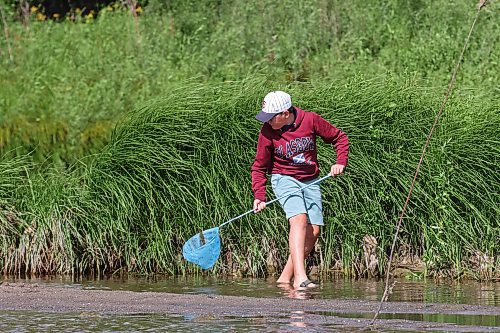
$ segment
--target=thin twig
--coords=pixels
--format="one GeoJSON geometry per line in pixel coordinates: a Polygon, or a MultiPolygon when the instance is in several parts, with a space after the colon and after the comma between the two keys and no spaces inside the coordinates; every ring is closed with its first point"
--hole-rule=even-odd
{"type": "Polygon", "coordinates": [[[10,61],[13,62],[14,60],[12,50],[10,44],[10,40],[9,42],[10,36],[9,31],[6,19],[4,13],[3,7],[0,4],[0,13],[4,27],[4,32],[6,40],[9,56],[10,61]]]}
{"type": "Polygon", "coordinates": [[[134,26],[136,37],[137,42],[140,43],[140,39],[139,26],[137,10],[137,0],[126,0],[126,3],[129,8],[131,13],[134,20],[134,26]]]}
{"type": "Polygon", "coordinates": [[[446,104],[451,94],[459,68],[475,25],[480,13],[480,11],[486,4],[487,0],[480,0],[475,18],[473,22],[454,70],[443,102],[434,120],[434,122],[428,135],[419,160],[407,197],[399,218],[391,249],[386,272],[385,290],[378,308],[372,320],[369,325],[373,325],[379,314],[382,308],[384,301],[386,301],[389,295],[389,282],[391,266],[394,251],[402,221],[405,215],[406,209],[410,201],[412,194],[425,154],[430,142],[430,140],[437,125],[438,121],[444,110],[446,104]]]}
{"type": "Polygon", "coordinates": [[[30,30],[29,26],[30,20],[30,8],[29,3],[25,0],[20,0],[19,5],[21,11],[22,17],[22,21],[24,26],[29,33],[30,30]]]}

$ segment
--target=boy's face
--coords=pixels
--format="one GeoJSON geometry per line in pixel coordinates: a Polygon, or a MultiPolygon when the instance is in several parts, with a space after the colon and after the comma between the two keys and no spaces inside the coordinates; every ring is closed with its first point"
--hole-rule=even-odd
{"type": "Polygon", "coordinates": [[[287,110],[286,110],[280,113],[279,113],[270,120],[269,119],[268,124],[275,130],[277,130],[281,128],[286,125],[290,124],[293,119],[291,119],[291,115],[289,111],[287,110]]]}

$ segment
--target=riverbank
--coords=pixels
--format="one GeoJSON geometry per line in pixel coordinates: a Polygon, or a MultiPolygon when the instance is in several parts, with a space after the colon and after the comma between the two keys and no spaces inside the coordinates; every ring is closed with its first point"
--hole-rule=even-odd
{"type": "MultiPolygon", "coordinates": [[[[0,311],[28,311],[62,313],[76,313],[80,315],[123,315],[146,314],[181,315],[190,320],[219,321],[229,317],[254,318],[264,321],[279,317],[287,316],[305,325],[312,324],[334,325],[337,329],[359,329],[366,328],[371,320],[366,314],[374,314],[378,307],[378,301],[350,299],[307,299],[308,291],[301,291],[288,295],[293,297],[258,298],[241,296],[227,296],[204,294],[178,294],[158,292],[142,292],[91,290],[81,288],[5,282],[0,285],[0,311]]],[[[432,314],[466,316],[493,316],[500,317],[500,308],[495,306],[410,302],[386,302],[383,307],[382,314],[432,314]]],[[[426,321],[423,315],[424,320],[378,319],[372,329],[377,330],[480,332],[500,332],[500,326],[478,326],[426,321]]]]}

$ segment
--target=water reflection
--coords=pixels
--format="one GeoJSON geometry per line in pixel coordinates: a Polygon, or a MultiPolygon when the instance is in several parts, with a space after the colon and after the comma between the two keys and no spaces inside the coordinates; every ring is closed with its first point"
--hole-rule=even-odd
{"type": "Polygon", "coordinates": [[[296,327],[302,328],[306,328],[308,326],[304,321],[304,315],[305,315],[304,311],[292,311],[290,318],[291,320],[290,325],[296,327]]]}
{"type": "Polygon", "coordinates": [[[314,297],[314,289],[316,289],[317,288],[301,289],[295,289],[291,284],[281,283],[277,283],[276,285],[281,291],[283,296],[290,298],[297,299],[313,299],[314,297]]]}
{"type": "MultiPolygon", "coordinates": [[[[385,285],[383,280],[369,279],[356,280],[342,279],[324,279],[319,282],[319,287],[302,290],[294,290],[291,285],[282,284],[278,285],[274,278],[260,279],[253,278],[241,279],[201,275],[197,276],[171,277],[154,276],[146,277],[130,277],[95,279],[73,279],[66,277],[53,277],[23,279],[2,277],[4,282],[17,282],[46,284],[53,284],[70,288],[74,287],[87,289],[144,291],[178,293],[259,297],[285,297],[303,299],[355,299],[379,301],[383,293],[385,285]]],[[[415,280],[397,279],[388,300],[393,301],[422,302],[427,303],[453,303],[500,306],[500,284],[492,282],[463,281],[459,282],[438,282],[431,280],[415,280]]]]}
{"type": "MultiPolygon", "coordinates": [[[[472,315],[456,314],[416,313],[380,313],[378,317],[380,319],[400,319],[405,320],[426,322],[447,323],[461,325],[482,326],[499,328],[500,322],[500,316],[490,315],[472,315]]],[[[319,312],[324,315],[348,318],[362,318],[369,319],[373,318],[373,313],[347,313],[325,312],[319,312]]]]}
{"type": "MultiPolygon", "coordinates": [[[[53,313],[22,311],[1,311],[0,316],[0,332],[77,332],[81,333],[92,332],[176,332],[183,333],[192,332],[196,333],[215,332],[290,332],[290,319],[282,318],[267,318],[253,317],[249,318],[235,317],[216,317],[193,315],[189,316],[153,314],[129,315],[102,315],[63,313],[53,313]]],[[[308,332],[320,331],[316,329],[308,332]]]]}

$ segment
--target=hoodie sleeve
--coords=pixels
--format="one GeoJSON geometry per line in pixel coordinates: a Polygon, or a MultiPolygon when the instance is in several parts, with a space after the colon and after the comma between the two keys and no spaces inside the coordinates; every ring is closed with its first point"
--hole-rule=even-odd
{"type": "Polygon", "coordinates": [[[316,133],[322,138],[325,143],[332,144],[335,148],[337,157],[336,164],[347,165],[348,161],[349,147],[348,137],[344,132],[332,125],[327,121],[323,118],[317,114],[315,114],[314,125],[316,133]]]}
{"type": "Polygon", "coordinates": [[[252,185],[252,189],[254,194],[254,199],[258,199],[262,201],[266,201],[266,183],[267,179],[266,176],[267,172],[271,169],[272,165],[272,160],[273,146],[272,142],[269,138],[264,135],[263,130],[260,131],[258,139],[256,156],[251,168],[252,185]]]}

